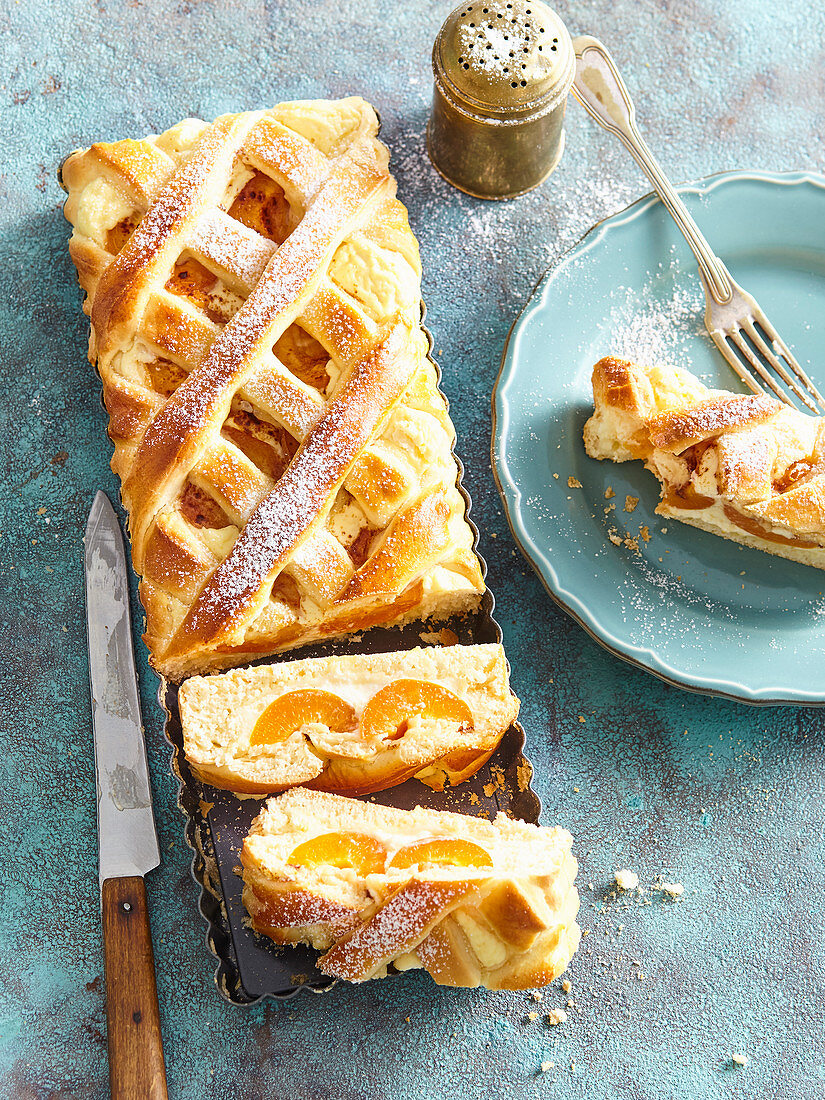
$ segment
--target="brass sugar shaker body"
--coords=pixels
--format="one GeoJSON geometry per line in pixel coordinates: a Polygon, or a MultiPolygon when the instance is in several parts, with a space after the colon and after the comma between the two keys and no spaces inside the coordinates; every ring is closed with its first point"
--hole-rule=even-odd
{"type": "Polygon", "coordinates": [[[564,142],[564,111],[575,70],[575,56],[569,34],[559,17],[542,0],[469,0],[449,15],[436,38],[433,50],[434,89],[433,106],[427,134],[429,155],[438,171],[453,185],[478,198],[499,199],[514,197],[535,187],[551,173],[560,159],[564,142]]]}

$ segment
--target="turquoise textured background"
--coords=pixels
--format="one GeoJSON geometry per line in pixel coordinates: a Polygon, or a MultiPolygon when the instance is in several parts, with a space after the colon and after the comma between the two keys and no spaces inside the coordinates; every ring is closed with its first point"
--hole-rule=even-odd
{"type": "MultiPolygon", "coordinates": [[[[0,582],[2,751],[0,755],[0,1095],[18,1100],[97,1100],[108,1095],[91,745],[82,592],[82,530],[96,488],[116,492],[97,380],[85,360],[86,333],[54,174],[61,157],[76,145],[163,129],[185,115],[213,116],[289,98],[360,93],[376,103],[425,264],[424,291],[486,557],[547,822],[571,828],[581,864],[583,948],[571,967],[569,998],[556,984],[538,1005],[528,995],[441,990],[420,974],[241,1011],[222,1002],[215,989],[162,731],[154,678],[140,650],[144,710],[163,863],[148,879],[171,1096],[182,1099],[292,1097],[302,1100],[447,1097],[740,1098],[825,1096],[823,906],[825,748],[823,712],[788,708],[759,710],[681,693],[610,657],[554,606],[511,542],[489,468],[489,396],[506,333],[544,269],[593,222],[642,194],[646,185],[623,149],[570,104],[566,154],[556,174],[536,192],[507,204],[484,204],[455,192],[432,171],[422,146],[430,93],[429,47],[451,4],[422,0],[302,0],[280,3],[111,0],[5,1],[0,44],[0,344],[2,495],[0,582]],[[618,866],[632,867],[647,885],[661,872],[686,886],[676,904],[653,893],[631,904],[610,897],[610,876],[618,866]],[[569,1021],[557,1028],[527,1015],[570,1000],[569,1021]],[[738,1050],[751,1059],[742,1070],[728,1060],[738,1050]]],[[[763,0],[596,0],[556,5],[572,31],[596,33],[611,46],[632,88],[646,133],[677,181],[731,168],[822,169],[825,158],[825,18],[821,5],[763,0]]],[[[587,301],[573,305],[586,328],[587,301]]]]}

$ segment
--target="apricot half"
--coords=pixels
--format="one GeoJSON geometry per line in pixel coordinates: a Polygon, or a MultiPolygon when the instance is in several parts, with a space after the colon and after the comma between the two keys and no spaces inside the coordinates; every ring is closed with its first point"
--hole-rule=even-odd
{"type": "Polygon", "coordinates": [[[274,700],[262,713],[254,726],[250,740],[250,746],[274,744],[283,741],[306,724],[315,723],[327,726],[331,731],[342,732],[356,729],[357,717],[352,706],[335,694],[317,689],[303,689],[287,693],[274,700]]]}
{"type": "Polygon", "coordinates": [[[369,836],[361,834],[334,832],[320,835],[297,846],[286,860],[288,864],[312,867],[322,865],[340,868],[353,868],[361,875],[384,872],[387,852],[380,842],[369,836]]]}
{"type": "Polygon", "coordinates": [[[367,704],[361,718],[362,733],[367,738],[380,738],[386,740],[397,740],[404,736],[411,720],[418,716],[454,722],[472,729],[473,723],[472,713],[466,703],[448,689],[430,682],[408,679],[401,679],[392,682],[377,692],[367,704]]]}
{"type": "Polygon", "coordinates": [[[480,846],[466,840],[445,838],[423,842],[400,849],[394,856],[390,864],[391,868],[401,869],[430,864],[487,868],[493,868],[493,861],[489,853],[480,846]]]}

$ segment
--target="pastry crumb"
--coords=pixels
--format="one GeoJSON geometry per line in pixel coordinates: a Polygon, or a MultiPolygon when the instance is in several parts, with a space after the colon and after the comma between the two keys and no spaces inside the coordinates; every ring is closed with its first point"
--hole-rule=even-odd
{"type": "Polygon", "coordinates": [[[629,549],[638,552],[639,548],[638,539],[628,535],[623,541],[625,546],[629,549]]]}
{"type": "Polygon", "coordinates": [[[541,990],[531,990],[531,995],[534,1000],[538,1002],[542,1000],[543,994],[541,990]]]}
{"type": "Polygon", "coordinates": [[[615,883],[621,890],[628,891],[636,889],[639,884],[639,880],[638,876],[634,871],[627,869],[621,869],[614,872],[614,879],[615,883]]]}
{"type": "Polygon", "coordinates": [[[555,1068],[555,1062],[551,1060],[546,1060],[541,1062],[541,1071],[544,1073],[548,1072],[550,1069],[555,1068]]]}
{"type": "Polygon", "coordinates": [[[684,893],[684,888],[683,884],[678,882],[674,883],[666,882],[662,882],[660,888],[661,892],[668,894],[671,898],[675,899],[682,896],[684,893]]]}
{"type": "Polygon", "coordinates": [[[607,487],[604,493],[604,497],[607,501],[615,497],[615,492],[611,486],[607,486],[607,487]]]}
{"type": "Polygon", "coordinates": [[[640,498],[629,495],[626,495],[624,507],[624,511],[628,513],[632,513],[638,505],[640,498]]]}
{"type": "Polygon", "coordinates": [[[539,1014],[537,1011],[530,1011],[527,1016],[528,1021],[532,1022],[539,1018],[539,1014]]]}
{"type": "Polygon", "coordinates": [[[586,722],[586,718],[582,715],[578,715],[578,721],[583,724],[586,722]]]}
{"type": "Polygon", "coordinates": [[[550,1025],[554,1026],[562,1024],[567,1021],[567,1014],[565,1010],[561,1008],[553,1008],[547,1015],[547,1020],[550,1025]]]}
{"type": "Polygon", "coordinates": [[[558,480],[559,478],[559,474],[557,473],[553,473],[553,478],[558,480]]]}
{"type": "Polygon", "coordinates": [[[648,543],[651,539],[649,528],[647,525],[640,525],[639,532],[640,530],[640,536],[645,543],[648,543]]]}
{"type": "Polygon", "coordinates": [[[568,479],[567,483],[569,488],[582,488],[582,483],[575,477],[571,475],[568,479]]]}
{"type": "Polygon", "coordinates": [[[562,990],[565,992],[570,992],[572,987],[572,983],[569,979],[565,979],[562,983],[562,990]]]}
{"type": "Polygon", "coordinates": [[[608,532],[608,537],[611,543],[616,546],[620,546],[622,544],[622,540],[620,536],[619,536],[615,527],[611,527],[608,532]]]}
{"type": "Polygon", "coordinates": [[[749,1060],[747,1056],[737,1052],[732,1054],[730,1059],[733,1064],[743,1067],[747,1066],[749,1060]]]}

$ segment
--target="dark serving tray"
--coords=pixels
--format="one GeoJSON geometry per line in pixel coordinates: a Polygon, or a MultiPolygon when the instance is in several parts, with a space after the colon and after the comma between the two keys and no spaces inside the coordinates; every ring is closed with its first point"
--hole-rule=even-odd
{"type": "MultiPolygon", "coordinates": [[[[184,756],[176,685],[162,683],[158,698],[168,714],[164,732],[173,749],[171,766],[180,783],[178,804],[187,818],[185,837],[193,852],[192,873],[201,888],[200,910],[208,924],[207,941],[218,962],[215,979],[220,992],[235,1004],[250,1004],[265,996],[286,1000],[305,988],[320,993],[336,983],[315,968],[316,951],[303,945],[280,947],[251,930],[241,901],[242,883],[237,872],[242,842],[264,799],[238,797],[200,782],[192,773],[184,756]]],[[[530,786],[532,768],[523,755],[524,730],[514,722],[489,762],[473,777],[455,788],[435,791],[415,780],[362,799],[407,809],[418,805],[489,817],[501,811],[514,818],[536,823],[542,806],[530,786]]],[[[428,624],[412,623],[400,629],[374,628],[357,641],[357,651],[371,653],[420,646],[428,624]]],[[[501,641],[501,631],[492,616],[493,596],[487,591],[478,612],[447,624],[464,644],[501,641]]],[[[282,655],[281,660],[355,652],[354,639],[345,639],[282,655]]]]}

